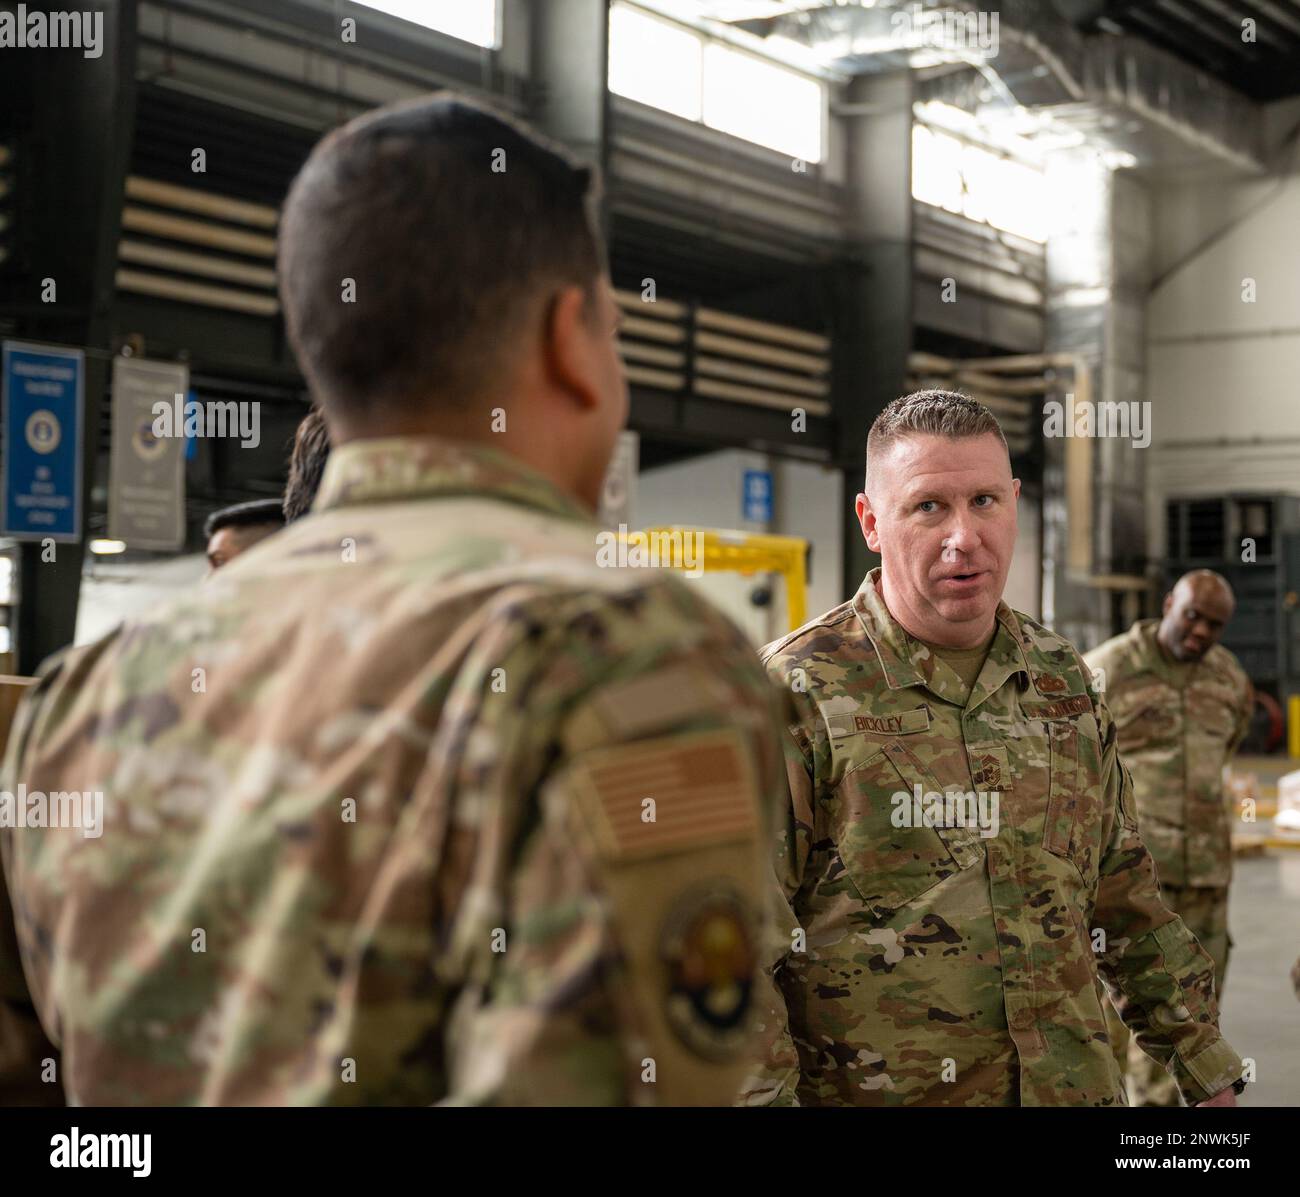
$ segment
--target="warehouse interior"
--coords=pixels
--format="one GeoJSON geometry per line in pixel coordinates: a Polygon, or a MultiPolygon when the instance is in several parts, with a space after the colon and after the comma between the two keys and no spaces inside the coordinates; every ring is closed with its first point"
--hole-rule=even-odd
{"type": "Polygon", "coordinates": [[[326,131],[375,106],[449,87],[520,116],[601,169],[610,270],[624,318],[620,343],[632,408],[604,515],[610,526],[703,528],[755,553],[692,579],[760,645],[851,596],[874,564],[853,514],[867,427],[888,402],[918,388],[955,389],[985,402],[999,419],[1023,490],[1007,602],[1087,650],[1149,616],[1185,571],[1212,568],[1233,584],[1238,608],[1222,639],[1252,680],[1258,707],[1223,789],[1233,822],[1232,979],[1224,1006],[1224,1034],[1258,1067],[1241,1105],[1300,1105],[1300,1008],[1287,975],[1300,950],[1300,116],[1300,4],[1293,0],[1005,0],[995,4],[822,0],[277,0],[107,0],[97,69],[77,53],[14,56],[0,73],[0,338],[80,351],[83,367],[78,525],[51,557],[42,535],[6,527],[0,541],[0,674],[30,678],[42,660],[203,581],[206,518],[233,503],[281,496],[292,437],[311,400],[285,333],[274,273],[278,205],[312,147],[326,131]],[[258,404],[259,437],[188,440],[169,517],[150,522],[130,507],[129,416],[119,411],[114,364],[125,357],[179,368],[190,400],[258,404]],[[1111,404],[1134,422],[1117,435],[1051,435],[1048,411],[1111,404]]]}

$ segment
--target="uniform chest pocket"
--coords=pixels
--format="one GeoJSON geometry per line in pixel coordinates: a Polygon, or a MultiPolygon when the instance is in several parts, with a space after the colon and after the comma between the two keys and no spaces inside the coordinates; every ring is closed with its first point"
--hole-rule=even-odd
{"type": "Polygon", "coordinates": [[[980,861],[983,852],[976,829],[965,827],[927,826],[916,818],[916,795],[943,791],[907,748],[897,743],[887,743],[866,761],[849,769],[830,797],[830,828],[846,873],[865,906],[876,917],[884,917],[912,902],[957,872],[980,861]]]}
{"type": "Polygon", "coordinates": [[[1043,842],[1044,850],[1073,863],[1088,888],[1094,887],[1098,879],[1102,847],[1102,800],[1099,762],[1096,744],[1080,731],[1078,723],[1072,719],[1047,721],[1050,750],[1050,781],[1043,842]]]}
{"type": "Polygon", "coordinates": [[[1239,698],[1231,689],[1218,685],[1192,687],[1189,693],[1189,721],[1193,727],[1216,740],[1226,742],[1231,739],[1236,727],[1239,698]]]}
{"type": "Polygon", "coordinates": [[[1181,698],[1177,691],[1162,684],[1153,684],[1125,693],[1114,695],[1110,705],[1119,738],[1121,753],[1131,753],[1173,742],[1179,736],[1181,720],[1181,698]]]}

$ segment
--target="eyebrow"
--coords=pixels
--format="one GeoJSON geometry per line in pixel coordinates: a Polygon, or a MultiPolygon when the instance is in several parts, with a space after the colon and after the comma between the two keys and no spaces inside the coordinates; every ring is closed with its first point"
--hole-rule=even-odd
{"type": "Polygon", "coordinates": [[[970,498],[985,495],[1001,496],[1009,493],[1011,488],[1005,484],[980,485],[967,490],[957,490],[945,487],[941,484],[917,484],[908,484],[903,491],[903,501],[914,502],[939,499],[970,498]]]}

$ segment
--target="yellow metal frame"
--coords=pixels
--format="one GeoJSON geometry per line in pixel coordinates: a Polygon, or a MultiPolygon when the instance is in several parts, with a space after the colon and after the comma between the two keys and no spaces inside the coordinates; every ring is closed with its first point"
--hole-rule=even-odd
{"type": "MultiPolygon", "coordinates": [[[[750,533],[673,525],[652,527],[629,533],[629,537],[660,537],[673,544],[672,537],[699,537],[702,551],[702,569],[706,572],[738,572],[745,575],[763,572],[780,573],[785,585],[787,614],[791,630],[802,625],[807,617],[806,540],[796,537],[750,533]]],[[[665,564],[677,569],[685,569],[685,563],[675,560],[665,564]]]]}

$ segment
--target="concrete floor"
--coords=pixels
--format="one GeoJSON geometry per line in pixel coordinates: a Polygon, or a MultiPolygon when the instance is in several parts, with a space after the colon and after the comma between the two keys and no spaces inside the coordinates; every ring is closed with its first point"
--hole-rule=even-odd
{"type": "Polygon", "coordinates": [[[1239,1100],[1243,1106],[1300,1106],[1300,1006],[1288,976],[1300,950],[1300,849],[1275,849],[1264,855],[1237,859],[1229,900],[1229,927],[1233,942],[1223,1002],[1221,1027],[1227,1039],[1242,1057],[1256,1060],[1256,1079],[1239,1100]]]}

